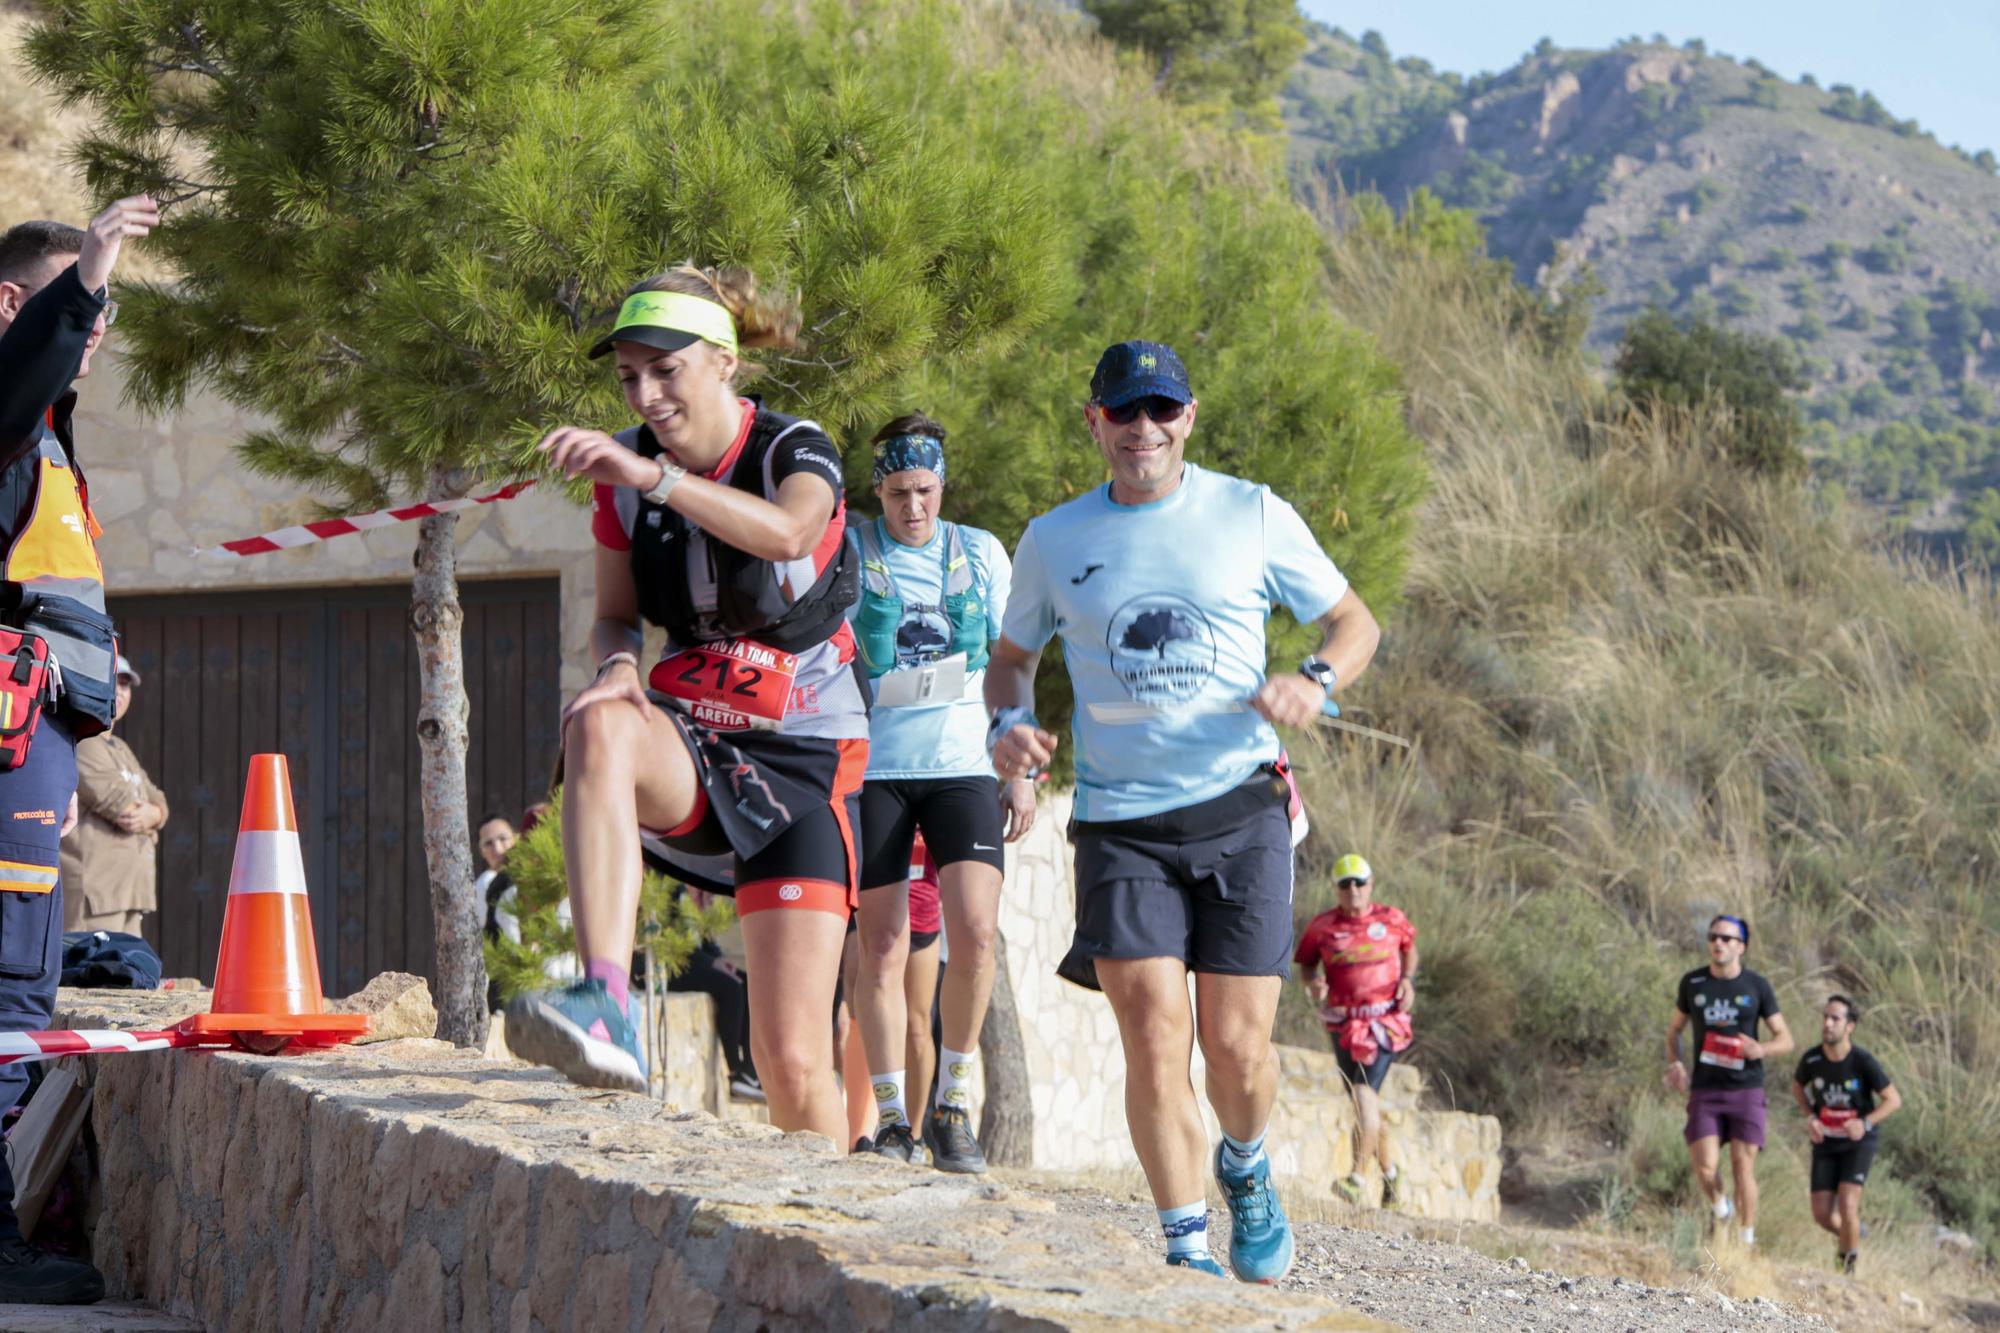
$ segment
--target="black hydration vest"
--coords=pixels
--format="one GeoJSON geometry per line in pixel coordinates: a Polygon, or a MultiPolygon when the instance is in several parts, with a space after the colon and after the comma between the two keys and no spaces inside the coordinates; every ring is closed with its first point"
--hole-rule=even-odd
{"type": "MultiPolygon", "coordinates": [[[[845,540],[811,586],[788,600],[772,562],[711,539],[685,517],[634,492],[623,492],[637,502],[626,528],[631,540],[631,565],[642,616],[665,629],[673,643],[684,647],[740,636],[785,653],[800,653],[832,638],[859,591],[859,561],[845,540]],[[715,614],[706,618],[697,610],[696,579],[715,589],[715,614]]],[[[775,500],[776,484],[771,475],[771,455],[778,442],[797,429],[824,435],[816,424],[758,407],[743,449],[722,483],[767,500],[775,500]]],[[[648,427],[642,425],[616,437],[644,457],[657,459],[664,452],[648,427]]],[[[837,498],[835,517],[842,515],[845,504],[837,498]]]]}

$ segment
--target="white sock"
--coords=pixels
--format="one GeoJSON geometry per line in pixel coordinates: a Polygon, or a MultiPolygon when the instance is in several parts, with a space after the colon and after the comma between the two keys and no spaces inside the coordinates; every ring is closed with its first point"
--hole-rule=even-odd
{"type": "Polygon", "coordinates": [[[1742,1243],[1746,1246],[1754,1246],[1755,1242],[1755,1231],[1753,1226],[1746,1226],[1741,1229],[1742,1243]]]}
{"type": "Polygon", "coordinates": [[[1393,1164],[1383,1169],[1383,1175],[1384,1181],[1392,1181],[1398,1178],[1399,1172],[1399,1168],[1393,1164]]]}
{"type": "Polygon", "coordinates": [[[878,1112],[878,1126],[884,1128],[908,1124],[905,1087],[906,1071],[899,1070],[887,1073],[871,1073],[871,1081],[878,1112]]]}
{"type": "Polygon", "coordinates": [[[1167,1244],[1167,1252],[1170,1257],[1184,1255],[1204,1255],[1208,1254],[1207,1235],[1207,1203],[1203,1201],[1174,1208],[1156,1210],[1167,1244]]]}
{"type": "Polygon", "coordinates": [[[961,1052],[942,1047],[939,1052],[938,1081],[935,1103],[938,1109],[970,1109],[971,1082],[977,1071],[977,1052],[961,1052]]]}
{"type": "Polygon", "coordinates": [[[1246,1142],[1238,1140],[1225,1133],[1222,1137],[1221,1159],[1224,1167],[1235,1172],[1248,1171],[1265,1158],[1264,1146],[1265,1134],[1260,1132],[1253,1141],[1246,1142]]]}
{"type": "Polygon", "coordinates": [[[1734,1212],[1733,1206],[1726,1195],[1713,1204],[1713,1213],[1716,1220],[1721,1221],[1727,1220],[1734,1212]]]}

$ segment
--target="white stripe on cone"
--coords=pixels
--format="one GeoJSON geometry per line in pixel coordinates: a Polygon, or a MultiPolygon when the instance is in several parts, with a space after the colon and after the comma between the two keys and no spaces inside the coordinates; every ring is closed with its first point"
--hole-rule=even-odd
{"type": "Polygon", "coordinates": [[[229,887],[230,895],[257,893],[284,893],[304,896],[307,892],[299,835],[290,830],[243,830],[238,833],[229,887]]]}

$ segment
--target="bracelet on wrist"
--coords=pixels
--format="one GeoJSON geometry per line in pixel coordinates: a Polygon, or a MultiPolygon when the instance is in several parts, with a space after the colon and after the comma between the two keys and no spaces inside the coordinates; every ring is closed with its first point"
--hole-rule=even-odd
{"type": "Polygon", "coordinates": [[[638,660],[634,652],[622,650],[608,655],[599,662],[596,675],[600,677],[613,666],[621,662],[632,666],[636,672],[638,665],[638,660]]]}

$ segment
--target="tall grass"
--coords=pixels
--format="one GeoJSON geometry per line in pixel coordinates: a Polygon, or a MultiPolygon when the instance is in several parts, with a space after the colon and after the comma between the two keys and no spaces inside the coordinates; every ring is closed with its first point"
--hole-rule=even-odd
{"type": "MultiPolygon", "coordinates": [[[[1302,762],[1317,828],[1301,910],[1330,905],[1324,862],[1347,848],[1366,852],[1380,872],[1380,897],[1408,908],[1421,929],[1423,1057],[1460,1103],[1500,1114],[1516,1135],[1580,1127],[1628,1147],[1627,1184],[1656,1206],[1686,1172],[1649,1161],[1659,1136],[1632,1136],[1634,1107],[1666,1108],[1659,1051],[1677,973],[1704,961],[1699,930],[1714,911],[1742,912],[1755,927],[1748,964],[1772,978],[1801,1048],[1818,1040],[1818,1003],[1833,989],[1853,991],[1866,1011],[1858,1038],[1884,1061],[1911,1108],[1889,1124],[1872,1197],[1920,1196],[1991,1246],[2000,1230],[2000,991],[1995,982],[2000,784],[2000,630],[1992,586],[1898,560],[1871,540],[1864,521],[1799,484],[1748,476],[1721,456],[1715,409],[1653,416],[1623,412],[1572,359],[1523,327],[1523,293],[1495,279],[1473,252],[1376,221],[1329,242],[1332,300],[1404,369],[1408,417],[1431,448],[1436,480],[1416,541],[1407,597],[1355,702],[1371,719],[1420,741],[1408,756],[1337,740],[1302,762]]],[[[1801,1159],[1785,1058],[1768,1071],[1776,1153],[1801,1159]]],[[[1284,1014],[1292,1040],[1317,1040],[1300,1004],[1284,1014]]],[[[1804,1219],[1803,1189],[1780,1194],[1788,1226],[1804,1219]]]]}

